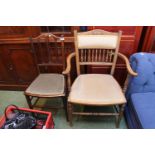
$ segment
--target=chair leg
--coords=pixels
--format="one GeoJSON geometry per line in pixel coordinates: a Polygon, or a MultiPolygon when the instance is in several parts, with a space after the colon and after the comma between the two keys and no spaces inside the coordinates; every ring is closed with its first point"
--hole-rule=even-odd
{"type": "Polygon", "coordinates": [[[124,110],[125,104],[124,104],[120,106],[120,109],[118,118],[116,124],[116,128],[119,128],[120,123],[124,110]]]}
{"type": "Polygon", "coordinates": [[[67,97],[65,95],[63,98],[62,96],[64,109],[65,110],[66,120],[68,121],[67,106],[67,97]]]}
{"type": "Polygon", "coordinates": [[[25,95],[28,105],[30,109],[34,109],[33,108],[30,97],[31,96],[25,95]]]}
{"type": "Polygon", "coordinates": [[[68,103],[68,115],[70,126],[74,125],[72,123],[72,111],[73,109],[72,104],[68,103]]]}

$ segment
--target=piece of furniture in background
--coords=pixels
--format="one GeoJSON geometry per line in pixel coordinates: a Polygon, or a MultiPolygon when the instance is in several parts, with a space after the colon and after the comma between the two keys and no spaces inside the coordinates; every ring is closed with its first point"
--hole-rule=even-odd
{"type": "MultiPolygon", "coordinates": [[[[38,69],[39,74],[31,84],[29,85],[24,94],[25,94],[29,107],[32,108],[36,106],[38,107],[37,102],[39,98],[61,98],[63,102],[64,107],[66,114],[66,119],[67,117],[67,105],[66,98],[65,81],[64,76],[61,74],[51,73],[49,69],[50,66],[53,65],[57,66],[61,65],[64,70],[65,66],[65,62],[64,43],[64,38],[62,37],[58,37],[54,35],[49,33],[50,34],[44,34],[34,39],[34,40],[31,38],[32,49],[34,53],[35,57],[35,60],[38,65],[38,69]],[[46,67],[49,72],[47,73],[41,74],[40,72],[40,68],[41,66],[46,67]],[[55,47],[51,46],[50,39],[54,39],[55,41],[55,47]],[[46,55],[46,59],[45,60],[41,59],[44,57],[41,55],[46,55]],[[32,101],[35,97],[36,99],[36,100],[33,104],[32,101]],[[36,56],[39,55],[38,57],[36,56]]],[[[55,107],[50,106],[46,108],[61,108],[59,107],[55,107]]]]}
{"type": "Polygon", "coordinates": [[[138,76],[134,77],[130,76],[129,81],[128,87],[126,92],[127,104],[126,108],[125,109],[125,114],[126,118],[129,128],[135,129],[136,128],[155,128],[155,54],[141,53],[136,53],[138,54],[133,54],[130,59],[131,65],[134,71],[138,73],[138,76]]]}
{"type": "Polygon", "coordinates": [[[9,38],[15,39],[27,37],[35,37],[40,34],[40,27],[36,26],[0,26],[0,39],[11,39],[9,38]]]}
{"type": "Polygon", "coordinates": [[[147,51],[148,52],[155,53],[155,26],[145,26],[143,32],[144,30],[143,37],[142,47],[140,51],[146,52],[147,51]]]}
{"type": "Polygon", "coordinates": [[[116,127],[119,127],[119,123],[121,119],[126,101],[125,97],[119,85],[116,81],[113,76],[115,69],[117,58],[119,56],[125,60],[129,73],[133,75],[137,75],[131,69],[127,58],[123,54],[119,53],[118,54],[121,36],[122,31],[116,32],[109,32],[97,29],[98,30],[94,30],[85,32],[77,33],[77,31],[74,32],[75,46],[75,53],[70,54],[67,61],[67,67],[63,74],[68,75],[68,82],[69,88],[71,87],[70,92],[68,99],[68,116],[71,126],[72,124],[72,115],[88,115],[105,116],[103,115],[110,116],[116,116],[116,127]],[[74,105],[89,106],[98,106],[96,107],[110,106],[115,107],[115,112],[110,113],[104,112],[79,112],[74,110],[74,105]],[[81,67],[86,65],[103,66],[101,65],[108,66],[111,68],[110,74],[81,74],[81,67]],[[70,73],[71,68],[70,61],[75,55],[76,61],[76,67],[78,76],[75,80],[72,86],[71,86],[70,73]]]}
{"type": "Polygon", "coordinates": [[[51,33],[56,35],[60,35],[71,36],[73,35],[74,30],[80,31],[81,27],[80,29],[80,26],[41,26],[40,29],[41,29],[41,33],[51,33]]]}
{"type": "MultiPolygon", "coordinates": [[[[60,64],[59,66],[51,65],[48,68],[42,65],[37,64],[35,61],[34,53],[33,53],[29,39],[30,35],[34,38],[39,35],[48,33],[47,27],[38,26],[32,27],[34,26],[0,26],[0,89],[7,90],[25,90],[29,85],[37,76],[39,74],[37,69],[39,65],[40,73],[49,73],[47,72],[56,73],[60,73],[64,70],[60,64]]],[[[128,57],[132,54],[138,51],[139,40],[142,32],[143,26],[139,27],[140,26],[100,26],[100,29],[111,31],[116,31],[121,30],[123,33],[121,39],[120,48],[120,52],[124,54],[128,57]]],[[[64,40],[65,57],[67,57],[70,53],[74,52],[74,44],[73,29],[80,31],[86,30],[86,26],[82,27],[78,26],[60,26],[54,27],[56,26],[49,26],[50,32],[59,36],[64,35],[65,41],[64,40]]],[[[116,67],[116,73],[114,76],[122,87],[126,78],[127,72],[124,64],[118,57],[118,61],[116,67]]],[[[99,66],[90,66],[83,69],[83,73],[110,73],[110,68],[106,66],[105,67],[99,66]]],[[[75,62],[71,62],[74,66],[71,74],[72,82],[76,77],[75,62]]],[[[43,54],[41,60],[46,61],[47,56],[43,54]]],[[[87,30],[92,29],[99,27],[93,27],[87,26],[87,30]]],[[[54,47],[54,41],[52,38],[50,41],[52,46],[54,47]]],[[[37,55],[37,59],[40,59],[41,55],[37,55]]],[[[52,62],[53,60],[51,56],[52,62]]]]}

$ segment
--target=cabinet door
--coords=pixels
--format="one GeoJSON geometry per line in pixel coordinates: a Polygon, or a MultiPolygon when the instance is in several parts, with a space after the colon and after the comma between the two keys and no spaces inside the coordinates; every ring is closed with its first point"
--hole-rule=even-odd
{"type": "Polygon", "coordinates": [[[5,45],[4,51],[2,52],[5,52],[5,59],[7,63],[8,61],[8,67],[11,71],[12,75],[14,78],[16,82],[16,84],[30,84],[38,74],[37,65],[35,62],[34,55],[29,44],[23,44],[13,45],[8,44],[10,45],[5,45]]]}
{"type": "MultiPolygon", "coordinates": [[[[122,31],[122,35],[121,40],[119,51],[120,52],[124,54],[128,57],[132,54],[136,52],[137,52],[138,47],[141,35],[142,29],[144,27],[140,26],[92,26],[87,28],[90,30],[95,29],[102,29],[107,31],[116,32],[120,30],[122,31]]],[[[115,72],[115,77],[121,85],[123,85],[126,78],[127,73],[125,64],[124,63],[119,57],[118,59],[115,72]]],[[[108,73],[110,72],[110,68],[101,66],[93,66],[88,68],[88,72],[97,73],[108,73]]]]}
{"type": "Polygon", "coordinates": [[[10,71],[9,68],[8,66],[9,66],[7,62],[6,62],[4,58],[3,54],[2,50],[3,52],[3,48],[4,47],[0,46],[0,84],[3,84],[1,85],[6,84],[14,84],[15,82],[15,80],[11,73],[11,69],[10,71]]]}

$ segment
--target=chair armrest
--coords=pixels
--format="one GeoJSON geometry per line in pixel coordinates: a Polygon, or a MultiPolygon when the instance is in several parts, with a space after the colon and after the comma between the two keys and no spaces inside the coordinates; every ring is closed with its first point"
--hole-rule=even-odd
{"type": "Polygon", "coordinates": [[[74,56],[75,58],[75,53],[73,53],[69,54],[69,56],[67,58],[67,65],[66,69],[61,73],[65,75],[66,75],[70,73],[71,69],[71,60],[74,56]]]}
{"type": "Polygon", "coordinates": [[[76,54],[74,53],[73,53],[69,54],[69,56],[67,58],[67,65],[66,69],[62,72],[62,74],[67,75],[67,83],[68,89],[66,90],[70,91],[71,87],[71,78],[70,74],[71,68],[71,60],[74,56],[75,57],[76,54]]]}
{"type": "Polygon", "coordinates": [[[128,73],[133,76],[137,76],[139,74],[135,72],[134,72],[131,67],[128,59],[124,54],[120,53],[118,53],[118,56],[124,60],[125,61],[128,73]]]}

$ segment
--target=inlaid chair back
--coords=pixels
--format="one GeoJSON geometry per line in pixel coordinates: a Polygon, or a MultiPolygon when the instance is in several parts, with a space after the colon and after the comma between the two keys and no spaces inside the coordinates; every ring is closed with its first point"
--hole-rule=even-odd
{"type": "Polygon", "coordinates": [[[121,36],[122,32],[120,30],[118,33],[110,32],[109,32],[102,30],[97,29],[95,30],[85,32],[77,33],[77,31],[74,31],[75,44],[76,56],[77,73],[79,76],[80,72],[80,65],[106,65],[111,66],[111,70],[110,74],[113,75],[114,73],[119,48],[121,36]]]}
{"type": "Polygon", "coordinates": [[[58,37],[50,33],[46,33],[48,34],[43,34],[35,38],[30,38],[32,48],[35,54],[37,63],[39,67],[43,67],[47,68],[51,66],[61,66],[63,70],[65,67],[65,61],[64,44],[64,38],[62,37],[58,37]]]}

